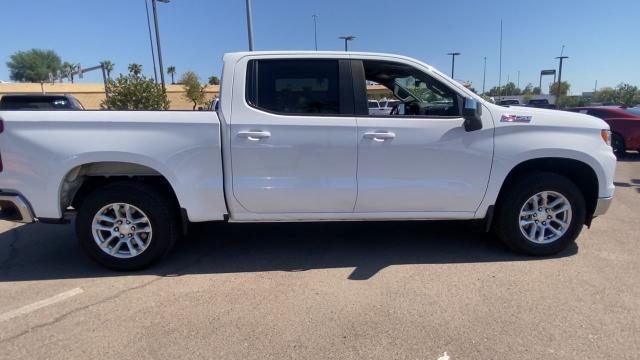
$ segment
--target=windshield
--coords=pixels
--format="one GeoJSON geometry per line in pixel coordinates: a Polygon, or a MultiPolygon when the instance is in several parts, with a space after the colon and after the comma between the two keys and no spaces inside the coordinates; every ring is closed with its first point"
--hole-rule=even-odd
{"type": "Polygon", "coordinates": [[[635,116],[640,116],[640,108],[638,107],[631,107],[633,108],[628,108],[624,109],[626,112],[631,114],[635,116]]]}

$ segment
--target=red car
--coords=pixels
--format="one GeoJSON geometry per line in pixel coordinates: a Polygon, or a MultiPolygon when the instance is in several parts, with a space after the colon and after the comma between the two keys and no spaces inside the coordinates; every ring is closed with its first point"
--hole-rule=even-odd
{"type": "Polygon", "coordinates": [[[621,156],[628,150],[636,150],[640,151],[640,107],[603,106],[596,106],[592,107],[584,107],[574,108],[569,111],[571,111],[583,113],[597,117],[602,119],[609,124],[612,132],[612,146],[616,156],[621,156]]]}

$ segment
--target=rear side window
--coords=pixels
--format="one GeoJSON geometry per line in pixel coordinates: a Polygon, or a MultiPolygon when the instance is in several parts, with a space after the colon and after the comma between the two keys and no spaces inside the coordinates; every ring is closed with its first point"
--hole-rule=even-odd
{"type": "Polygon", "coordinates": [[[253,60],[248,63],[247,78],[247,100],[249,104],[260,109],[283,114],[340,114],[340,108],[339,65],[337,60],[253,60]]]}
{"type": "Polygon", "coordinates": [[[0,109],[7,110],[63,110],[71,108],[69,101],[64,97],[31,96],[4,96],[0,101],[0,109]]]}

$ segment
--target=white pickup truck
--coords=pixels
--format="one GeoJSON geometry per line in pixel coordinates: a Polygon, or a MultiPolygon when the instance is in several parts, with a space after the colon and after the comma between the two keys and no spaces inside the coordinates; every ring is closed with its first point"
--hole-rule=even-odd
{"type": "Polygon", "coordinates": [[[1,111],[0,153],[3,167],[0,173],[0,219],[24,222],[62,222],[74,215],[79,244],[98,262],[113,269],[129,270],[142,268],[166,255],[190,223],[219,220],[238,222],[455,219],[480,220],[513,250],[534,255],[548,255],[563,250],[593,218],[606,212],[613,198],[615,160],[610,143],[609,125],[597,118],[577,113],[519,107],[503,107],[492,104],[426,64],[410,58],[384,54],[337,52],[249,52],[225,54],[218,112],[148,111],[1,111]],[[369,115],[367,81],[385,86],[399,101],[388,115],[369,115]]]}

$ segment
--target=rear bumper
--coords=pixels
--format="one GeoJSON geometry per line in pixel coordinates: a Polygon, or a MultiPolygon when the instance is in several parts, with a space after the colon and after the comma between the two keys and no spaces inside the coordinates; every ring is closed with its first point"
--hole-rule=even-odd
{"type": "Polygon", "coordinates": [[[15,222],[30,223],[34,221],[34,216],[30,206],[24,197],[21,195],[9,193],[0,193],[0,220],[14,221],[15,222]]]}
{"type": "Polygon", "coordinates": [[[608,210],[613,200],[613,197],[608,197],[604,198],[599,198],[597,202],[596,207],[593,214],[594,217],[605,214],[608,210]]]}

